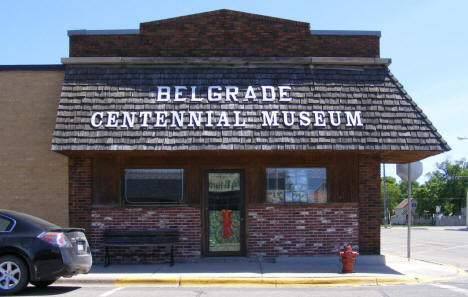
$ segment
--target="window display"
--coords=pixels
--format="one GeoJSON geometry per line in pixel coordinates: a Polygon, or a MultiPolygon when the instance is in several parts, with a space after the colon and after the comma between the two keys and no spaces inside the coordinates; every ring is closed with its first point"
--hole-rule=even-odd
{"type": "Polygon", "coordinates": [[[267,203],[327,203],[326,175],[326,168],[267,168],[266,172],[267,178],[266,199],[267,203]]]}

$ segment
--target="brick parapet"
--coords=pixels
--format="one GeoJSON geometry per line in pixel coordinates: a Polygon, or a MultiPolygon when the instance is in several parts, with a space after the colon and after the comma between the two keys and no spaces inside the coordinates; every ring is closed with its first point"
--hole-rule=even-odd
{"type": "Polygon", "coordinates": [[[249,256],[269,257],[290,256],[332,255],[338,253],[347,244],[351,244],[354,250],[358,250],[358,210],[357,205],[339,205],[320,207],[312,205],[262,205],[248,208],[248,233],[247,248],[249,256]]]}
{"type": "Polygon", "coordinates": [[[359,215],[359,240],[360,252],[363,254],[380,254],[380,159],[378,155],[366,154],[359,155],[359,215]]]}
{"type": "MultiPolygon", "coordinates": [[[[305,32],[309,30],[309,24],[305,22],[294,21],[280,18],[243,12],[239,11],[223,9],[177,17],[147,22],[140,24],[140,32],[147,34],[149,34],[169,28],[171,28],[175,25],[180,26],[187,24],[199,23],[206,26],[214,23],[221,24],[225,27],[230,28],[236,27],[236,22],[240,22],[242,20],[241,25],[249,22],[250,21],[263,24],[264,26],[282,28],[283,30],[296,31],[300,30],[305,32]]],[[[214,29],[219,29],[219,27],[214,29]]]]}
{"type": "Polygon", "coordinates": [[[145,23],[140,24],[139,34],[104,34],[100,35],[78,34],[70,36],[70,57],[300,57],[304,56],[325,57],[379,57],[379,35],[349,35],[311,34],[308,23],[294,21],[228,10],[216,11],[145,23]]]}

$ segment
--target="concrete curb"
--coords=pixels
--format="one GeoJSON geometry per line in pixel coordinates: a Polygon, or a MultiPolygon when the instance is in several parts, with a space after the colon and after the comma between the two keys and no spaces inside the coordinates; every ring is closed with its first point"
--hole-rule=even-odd
{"type": "Polygon", "coordinates": [[[123,278],[115,279],[114,285],[149,285],[153,284],[160,285],[185,286],[273,286],[277,287],[282,286],[324,286],[328,285],[332,286],[343,285],[377,285],[388,284],[417,283],[441,280],[441,278],[435,279],[424,279],[413,277],[401,277],[397,278],[368,276],[370,277],[315,277],[293,278],[261,278],[263,277],[254,278],[230,277],[232,278],[221,277],[217,278],[195,277],[191,277],[169,278],[165,279],[161,278],[123,278]]]}
{"type": "Polygon", "coordinates": [[[90,284],[113,285],[121,286],[126,285],[155,285],[174,286],[178,287],[185,286],[272,286],[276,287],[287,286],[325,286],[354,285],[375,285],[417,283],[422,283],[449,280],[452,277],[424,277],[398,276],[394,277],[384,276],[358,276],[328,277],[290,277],[288,278],[274,277],[185,277],[127,277],[103,279],[61,279],[56,283],[63,284],[90,284]]]}

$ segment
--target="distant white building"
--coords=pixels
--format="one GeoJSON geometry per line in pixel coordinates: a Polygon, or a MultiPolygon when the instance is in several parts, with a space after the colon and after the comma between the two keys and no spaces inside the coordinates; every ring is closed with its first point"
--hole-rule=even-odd
{"type": "MultiPolygon", "coordinates": [[[[407,224],[407,209],[408,199],[405,199],[402,201],[396,206],[395,211],[395,215],[391,217],[391,224],[394,225],[402,225],[407,224]]],[[[413,198],[411,200],[411,212],[413,217],[415,217],[415,212],[417,205],[417,200],[413,198]]]]}
{"type": "MultiPolygon", "coordinates": [[[[412,220],[413,224],[417,225],[418,224],[427,225],[427,224],[439,226],[464,226],[466,223],[466,208],[462,208],[462,214],[454,216],[445,216],[442,214],[435,214],[432,216],[426,213],[422,216],[416,215],[417,199],[411,198],[412,216],[412,220]]],[[[407,207],[408,199],[405,199],[396,206],[395,211],[395,215],[391,217],[391,225],[403,225],[407,224],[407,207]]]]}

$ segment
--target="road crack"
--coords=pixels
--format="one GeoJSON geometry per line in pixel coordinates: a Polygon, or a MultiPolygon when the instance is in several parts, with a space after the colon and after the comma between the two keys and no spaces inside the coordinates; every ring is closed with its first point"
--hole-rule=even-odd
{"type": "Polygon", "coordinates": [[[200,297],[204,295],[208,296],[207,295],[206,292],[205,292],[202,290],[197,290],[193,292],[195,292],[196,293],[196,297],[200,297]]]}
{"type": "Polygon", "coordinates": [[[378,291],[382,297],[390,297],[386,292],[379,288],[378,291]]]}

